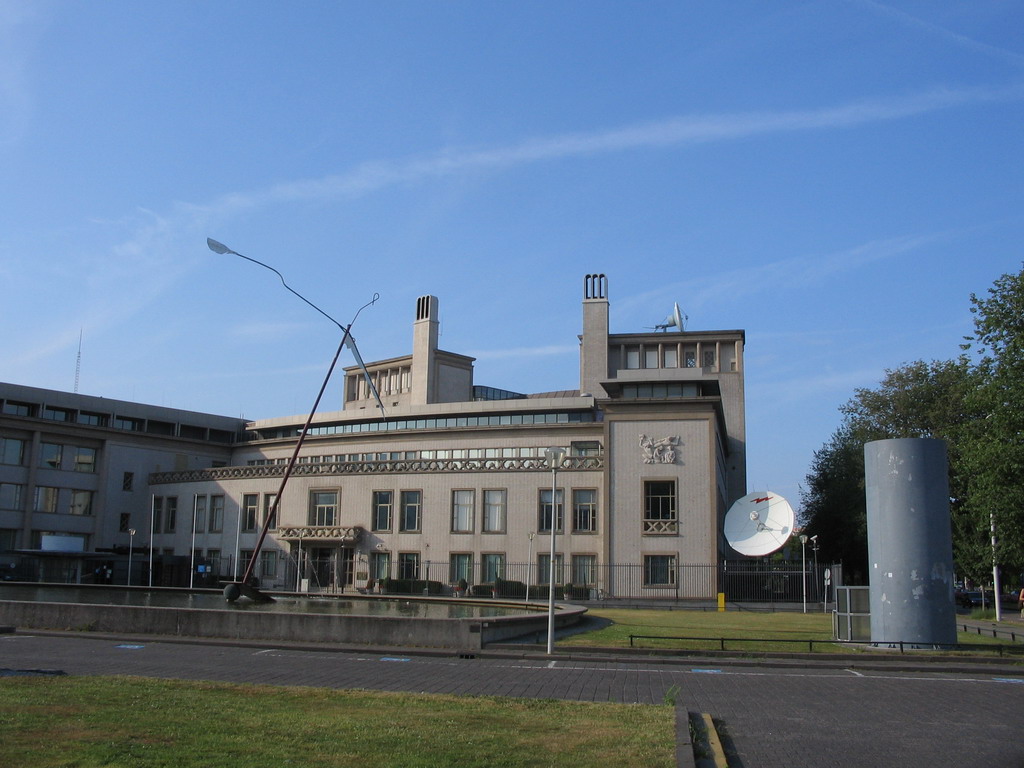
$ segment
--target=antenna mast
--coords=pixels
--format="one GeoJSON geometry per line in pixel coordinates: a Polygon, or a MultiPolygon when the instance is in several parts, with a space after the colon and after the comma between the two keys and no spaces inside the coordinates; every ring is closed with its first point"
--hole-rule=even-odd
{"type": "Polygon", "coordinates": [[[79,390],[80,370],[82,345],[83,329],[80,329],[80,336],[77,356],[76,361],[74,388],[74,393],[78,394],[79,390]]]}

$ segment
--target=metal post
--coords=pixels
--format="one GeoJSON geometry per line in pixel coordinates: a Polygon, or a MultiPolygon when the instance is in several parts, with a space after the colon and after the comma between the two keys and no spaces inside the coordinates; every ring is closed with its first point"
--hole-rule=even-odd
{"type": "Polygon", "coordinates": [[[134,536],[137,530],[133,528],[129,528],[130,540],[128,563],[127,586],[131,586],[132,570],[132,559],[134,544],[133,546],[134,536]]]}
{"type": "Polygon", "coordinates": [[[190,572],[189,588],[192,589],[194,584],[195,562],[195,543],[197,506],[198,500],[198,494],[194,494],[193,512],[191,526],[192,531],[191,536],[190,572]]]}
{"type": "Polygon", "coordinates": [[[153,586],[154,543],[155,525],[155,495],[151,495],[150,531],[149,554],[149,571],[148,582],[149,588],[153,586]]]}
{"type": "Polygon", "coordinates": [[[802,556],[802,586],[803,608],[803,613],[807,614],[807,584],[806,561],[806,543],[808,538],[805,534],[800,536],[802,556]]]}
{"type": "Polygon", "coordinates": [[[529,603],[529,596],[532,567],[532,560],[533,542],[535,534],[533,531],[528,534],[529,544],[529,551],[527,563],[526,584],[526,591],[525,602],[529,603]]]}
{"type": "Polygon", "coordinates": [[[996,527],[994,517],[994,513],[990,513],[991,540],[992,554],[992,565],[994,590],[995,620],[1000,621],[1002,617],[1000,596],[1001,592],[1000,576],[996,556],[996,548],[997,544],[996,531],[996,527]]]}
{"type": "Polygon", "coordinates": [[[557,524],[557,469],[564,459],[565,453],[564,448],[549,448],[544,452],[548,464],[552,470],[552,484],[550,534],[549,583],[547,654],[553,654],[554,648],[554,630],[555,626],[554,613],[555,577],[556,536],[557,524]]]}

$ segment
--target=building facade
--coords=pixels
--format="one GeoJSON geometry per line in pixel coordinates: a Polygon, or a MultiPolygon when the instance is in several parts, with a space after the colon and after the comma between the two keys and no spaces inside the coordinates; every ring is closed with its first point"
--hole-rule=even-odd
{"type": "MultiPolygon", "coordinates": [[[[430,581],[442,586],[548,583],[551,527],[556,531],[555,580],[591,595],[709,597],[716,593],[715,570],[726,554],[721,525],[728,505],[745,494],[744,332],[669,330],[611,335],[607,278],[588,274],[583,283],[579,389],[526,395],[474,384],[473,358],[438,349],[438,298],[428,295],[416,300],[411,354],[345,369],[343,408],[315,415],[253,571],[263,588],[324,590],[365,589],[387,579],[430,581]],[[565,449],[565,461],[553,472],[544,456],[550,446],[565,449]]],[[[125,528],[133,529],[141,579],[149,578],[148,553],[182,557],[226,578],[238,578],[271,511],[306,415],[249,422],[5,385],[1,388],[0,549],[36,551],[70,543],[56,537],[74,537],[86,553],[125,543],[125,528]],[[89,514],[75,510],[83,490],[91,491],[89,514]],[[46,408],[67,410],[65,420],[50,419],[46,408]],[[69,447],[52,467],[54,445],[69,447]],[[138,429],[124,429],[124,418],[138,419],[138,429]],[[97,424],[82,422],[90,414],[102,416],[97,424]]]]}

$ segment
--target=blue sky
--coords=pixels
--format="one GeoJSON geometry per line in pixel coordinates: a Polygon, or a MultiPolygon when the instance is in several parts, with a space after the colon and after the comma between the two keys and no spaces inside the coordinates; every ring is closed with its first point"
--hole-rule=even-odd
{"type": "MultiPolygon", "coordinates": [[[[207,235],[281,270],[291,285],[344,323],[377,292],[353,330],[366,360],[408,354],[415,297],[430,292],[440,297],[443,348],[477,357],[477,383],[525,392],[577,388],[582,277],[594,271],[609,275],[612,332],[636,332],[663,320],[677,301],[694,329],[745,329],[750,486],[778,491],[795,503],[812,456],[840,422],[837,407],[905,361],[952,358],[971,327],[968,296],[1022,265],[1024,180],[1024,7],[1018,2],[601,2],[126,2],[0,1],[0,380],[71,391],[82,336],[80,392],[254,419],[306,410],[337,341],[337,330],[253,264],[207,251],[207,235]]],[[[333,386],[328,407],[340,405],[340,387],[333,386]]]]}

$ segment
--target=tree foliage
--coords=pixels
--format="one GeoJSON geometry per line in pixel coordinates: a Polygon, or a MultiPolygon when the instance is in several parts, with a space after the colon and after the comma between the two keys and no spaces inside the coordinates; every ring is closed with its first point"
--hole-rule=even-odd
{"type": "Polygon", "coordinates": [[[998,534],[997,561],[1015,584],[1024,568],[1024,507],[1016,501],[1024,495],[1024,271],[1001,276],[984,297],[970,296],[975,332],[962,346],[966,354],[949,361],[913,362],[887,372],[877,389],[859,389],[841,409],[842,425],[814,456],[802,495],[802,516],[807,532],[817,535],[826,556],[841,560],[854,571],[861,571],[867,559],[863,445],[872,440],[911,437],[934,437],[947,442],[955,559],[959,572],[976,579],[987,578],[992,564],[990,523],[994,522],[998,534]]]}

